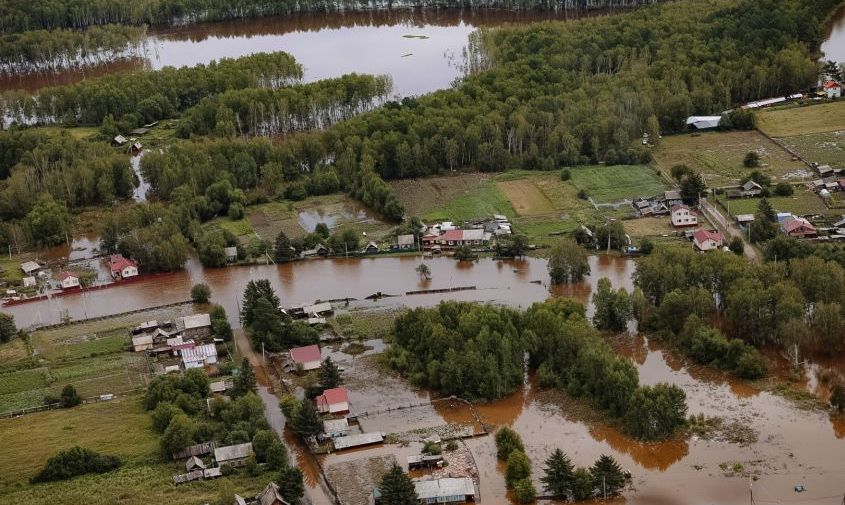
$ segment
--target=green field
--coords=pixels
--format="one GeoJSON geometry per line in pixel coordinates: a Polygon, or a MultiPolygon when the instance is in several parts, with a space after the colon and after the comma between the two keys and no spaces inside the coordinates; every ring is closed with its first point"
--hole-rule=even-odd
{"type": "Polygon", "coordinates": [[[804,158],[811,162],[815,162],[821,165],[829,165],[835,168],[845,168],[845,130],[832,132],[808,134],[781,138],[780,141],[798,153],[804,158]]]}
{"type": "Polygon", "coordinates": [[[647,197],[662,193],[667,189],[665,180],[652,167],[643,165],[634,165],[630,166],[600,166],[575,168],[571,169],[572,182],[578,190],[583,190],[597,203],[612,203],[624,200],[630,200],[638,196],[647,197]]]}
{"type": "MultiPolygon", "coordinates": [[[[790,197],[770,197],[768,200],[774,209],[779,212],[788,212],[800,215],[818,214],[831,215],[842,214],[841,210],[839,211],[828,209],[817,195],[811,191],[807,190],[796,190],[795,194],[790,197]]],[[[729,209],[730,215],[747,214],[753,214],[756,212],[760,199],[755,198],[728,200],[722,197],[719,200],[723,207],[729,209]]]]}
{"type": "Polygon", "coordinates": [[[827,102],[809,105],[793,105],[765,110],[757,113],[757,123],[760,130],[773,137],[786,137],[798,135],[845,130],[845,101],[827,102]]]}
{"type": "Polygon", "coordinates": [[[812,179],[812,174],[807,166],[800,161],[792,159],[792,155],[776,143],[755,131],[736,131],[732,132],[708,132],[664,137],[654,152],[655,161],[661,171],[668,175],[674,165],[685,165],[702,174],[708,187],[719,187],[735,185],[752,170],[743,167],[743,160],[747,153],[753,151],[760,156],[762,166],[758,170],[768,175],[774,180],[793,180],[812,179]]]}
{"type": "Polygon", "coordinates": [[[482,182],[475,187],[470,189],[465,193],[449,200],[439,202],[437,207],[422,216],[424,221],[436,221],[451,220],[456,222],[492,216],[494,214],[502,214],[512,218],[515,214],[512,204],[506,197],[493,180],[487,180],[482,182]]]}
{"type": "Polygon", "coordinates": [[[254,495],[275,476],[270,474],[249,477],[242,473],[218,480],[194,482],[177,487],[172,484],[172,475],[185,471],[182,463],[163,462],[160,457],[158,437],[150,428],[150,416],[143,410],[138,396],[84,405],[72,409],[48,411],[11,419],[0,420],[0,437],[3,441],[6,457],[0,460],[0,495],[3,503],[13,503],[17,505],[41,505],[47,503],[59,505],[145,505],[162,503],[182,505],[217,502],[224,486],[243,495],[254,495]],[[33,485],[27,482],[54,453],[77,445],[121,457],[124,463],[120,469],[106,474],[83,476],[66,481],[33,485]]]}

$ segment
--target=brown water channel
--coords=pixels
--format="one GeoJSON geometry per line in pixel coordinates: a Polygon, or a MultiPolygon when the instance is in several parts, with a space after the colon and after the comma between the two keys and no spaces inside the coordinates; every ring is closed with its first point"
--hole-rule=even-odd
{"type": "Polygon", "coordinates": [[[521,24],[550,19],[570,19],[585,15],[580,12],[512,11],[487,9],[467,10],[444,9],[424,10],[399,9],[359,12],[313,13],[216,23],[205,23],[161,30],[150,29],[147,37],[137,49],[137,57],[105,65],[56,73],[0,76],[0,90],[15,89],[34,90],[44,86],[69,83],[108,73],[142,68],[157,69],[167,66],[191,66],[225,57],[234,58],[258,52],[286,51],[304,66],[304,81],[309,82],[350,73],[389,74],[394,80],[394,93],[402,96],[417,95],[448,87],[454,79],[463,75],[466,64],[464,53],[471,33],[477,28],[512,23],[521,24]]]}

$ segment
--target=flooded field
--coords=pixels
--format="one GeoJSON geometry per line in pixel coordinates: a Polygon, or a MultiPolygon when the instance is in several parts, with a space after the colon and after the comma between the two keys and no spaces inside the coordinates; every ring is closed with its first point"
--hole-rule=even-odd
{"type": "Polygon", "coordinates": [[[417,95],[448,87],[454,79],[463,75],[467,64],[465,53],[470,34],[479,27],[579,17],[583,13],[571,12],[485,10],[420,10],[398,9],[392,10],[355,12],[309,13],[216,23],[205,23],[156,31],[150,28],[149,35],[140,45],[137,57],[101,66],[64,72],[0,77],[0,90],[15,89],[34,90],[47,85],[66,84],[108,73],[144,68],[159,69],[165,66],[192,66],[225,57],[234,58],[258,52],[286,51],[304,66],[304,81],[309,82],[350,73],[389,74],[394,80],[393,93],[402,96],[417,95]]]}
{"type": "MultiPolygon", "coordinates": [[[[152,275],[141,281],[96,291],[90,291],[2,308],[5,312],[14,315],[19,327],[58,322],[65,311],[74,320],[87,316],[94,317],[187,300],[191,286],[200,282],[206,282],[212,289],[212,301],[225,307],[234,326],[240,326],[237,316],[239,300],[247,283],[254,279],[269,279],[285,306],[321,300],[353,298],[352,307],[371,307],[432,306],[445,299],[501,303],[524,307],[549,297],[549,280],[545,260],[533,258],[509,261],[481,260],[473,263],[456,261],[450,258],[425,259],[432,272],[432,279],[422,281],[414,269],[422,261],[421,257],[387,257],[316,260],[276,265],[266,265],[204,269],[195,258],[188,261],[185,269],[177,272],[152,275]],[[426,289],[447,289],[462,286],[476,286],[475,290],[406,296],[407,291],[426,289]],[[391,296],[374,303],[363,298],[379,292],[391,296]]],[[[587,300],[600,277],[609,277],[615,287],[630,287],[634,264],[624,258],[608,256],[595,256],[590,259],[593,274],[584,282],[554,293],[587,300]]]]}

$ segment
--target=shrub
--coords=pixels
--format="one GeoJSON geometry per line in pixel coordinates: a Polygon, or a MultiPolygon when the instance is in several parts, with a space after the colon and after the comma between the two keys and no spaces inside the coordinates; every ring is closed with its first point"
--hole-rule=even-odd
{"type": "Polygon", "coordinates": [[[514,430],[507,426],[503,426],[495,435],[495,441],[497,448],[497,458],[501,460],[506,461],[514,450],[524,451],[524,447],[520,437],[514,430]]]}
{"type": "Polygon", "coordinates": [[[202,283],[198,283],[193,286],[191,290],[191,298],[194,303],[208,303],[211,295],[211,291],[210,287],[206,284],[202,283]]]}
{"type": "Polygon", "coordinates": [[[565,168],[561,170],[560,177],[562,181],[567,181],[571,179],[571,172],[569,168],[565,168]]]}
{"type": "Polygon", "coordinates": [[[529,461],[526,454],[521,450],[513,450],[509,456],[506,464],[505,477],[506,484],[508,488],[513,488],[521,480],[529,478],[531,469],[529,461]]]}
{"type": "Polygon", "coordinates": [[[514,487],[514,490],[517,501],[522,504],[533,503],[536,499],[536,491],[530,478],[524,478],[517,482],[514,487]]]}
{"type": "Polygon", "coordinates": [[[742,239],[738,237],[733,237],[729,244],[729,248],[734,254],[738,255],[742,255],[744,251],[744,243],[742,239]]]}
{"type": "Polygon", "coordinates": [[[776,185],[774,192],[777,196],[789,196],[793,195],[794,191],[794,187],[790,184],[785,182],[781,182],[776,185]]]}
{"type": "Polygon", "coordinates": [[[442,454],[442,448],[440,444],[429,441],[425,443],[423,448],[423,452],[432,455],[438,455],[442,454]]]}
{"type": "Polygon", "coordinates": [[[117,456],[102,455],[89,449],[82,448],[77,446],[59,453],[49,459],[43,469],[31,479],[31,483],[49,482],[69,479],[76,476],[92,473],[105,473],[117,468],[121,465],[121,461],[117,456]]]}
{"type": "Polygon", "coordinates": [[[749,168],[754,168],[759,167],[760,163],[760,158],[757,153],[752,151],[747,153],[744,158],[743,163],[744,167],[749,168]]]}
{"type": "Polygon", "coordinates": [[[63,389],[61,393],[61,404],[63,408],[68,408],[76,406],[82,403],[82,400],[75,389],[72,385],[66,385],[63,389]]]}

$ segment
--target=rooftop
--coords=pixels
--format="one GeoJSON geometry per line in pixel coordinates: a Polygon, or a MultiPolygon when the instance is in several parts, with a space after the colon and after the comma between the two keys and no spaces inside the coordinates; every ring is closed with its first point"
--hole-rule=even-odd
{"type": "Polygon", "coordinates": [[[322,402],[328,405],[343,403],[349,401],[347,388],[342,387],[326,389],[322,394],[317,397],[317,401],[318,403],[322,402]]]}
{"type": "Polygon", "coordinates": [[[307,346],[292,348],[289,352],[292,360],[296,363],[301,364],[321,360],[321,355],[319,346],[315,344],[307,346]]]}
{"type": "Polygon", "coordinates": [[[133,261],[122,256],[123,255],[116,254],[110,256],[109,262],[110,266],[110,270],[113,272],[119,272],[128,267],[133,267],[137,268],[137,264],[133,261]]]}
{"type": "Polygon", "coordinates": [[[418,499],[423,500],[460,496],[475,496],[475,487],[471,478],[442,478],[442,479],[417,481],[414,482],[418,499]]]}
{"type": "Polygon", "coordinates": [[[249,457],[253,452],[252,442],[251,442],[216,448],[214,450],[214,458],[218,463],[245,458],[249,457]]]}

